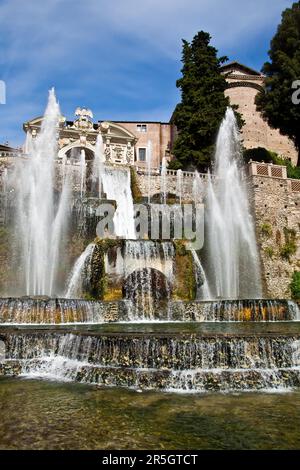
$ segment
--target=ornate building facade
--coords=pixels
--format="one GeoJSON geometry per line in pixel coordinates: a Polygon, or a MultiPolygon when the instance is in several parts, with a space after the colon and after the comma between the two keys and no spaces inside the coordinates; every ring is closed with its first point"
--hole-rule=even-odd
{"type": "MultiPolygon", "coordinates": [[[[93,121],[93,114],[90,109],[82,108],[77,108],[75,112],[76,119],[73,121],[69,121],[63,116],[61,117],[58,130],[59,140],[58,139],[59,148],[58,159],[62,159],[65,157],[70,160],[74,160],[78,159],[82,149],[85,150],[86,158],[92,161],[94,154],[98,135],[101,134],[103,143],[105,162],[114,164],[135,165],[143,167],[147,166],[149,158],[151,159],[151,166],[159,168],[163,155],[170,158],[171,132],[171,126],[169,123],[151,122],[139,122],[93,121]]],[[[23,128],[27,136],[36,137],[40,130],[43,117],[39,117],[24,123],[23,128]]],[[[27,152],[26,143],[25,145],[25,153],[27,152]]]]}

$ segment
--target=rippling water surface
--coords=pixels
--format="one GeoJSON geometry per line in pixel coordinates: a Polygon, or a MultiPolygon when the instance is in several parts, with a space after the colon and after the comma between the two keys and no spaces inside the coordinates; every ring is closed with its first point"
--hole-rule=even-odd
{"type": "Polygon", "coordinates": [[[263,393],[219,394],[210,393],[189,395],[152,392],[138,393],[130,390],[114,388],[103,388],[71,383],[59,383],[24,379],[0,378],[0,449],[183,449],[300,449],[300,391],[285,393],[263,393]]]}

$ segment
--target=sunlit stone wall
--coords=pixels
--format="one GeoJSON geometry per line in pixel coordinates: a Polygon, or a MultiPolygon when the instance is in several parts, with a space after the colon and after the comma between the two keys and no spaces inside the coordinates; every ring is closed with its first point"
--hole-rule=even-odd
{"type": "Polygon", "coordinates": [[[285,178],[279,178],[267,176],[254,175],[251,177],[252,187],[253,206],[256,219],[257,238],[259,245],[262,263],[262,272],[265,284],[265,294],[271,297],[287,298],[291,297],[290,286],[292,275],[294,271],[300,270],[300,239],[299,235],[300,215],[300,180],[292,180],[285,178]]]}

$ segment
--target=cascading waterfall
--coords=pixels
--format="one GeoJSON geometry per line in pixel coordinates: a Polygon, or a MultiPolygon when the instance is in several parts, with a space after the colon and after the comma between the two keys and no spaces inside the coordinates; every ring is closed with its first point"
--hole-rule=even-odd
{"type": "Polygon", "coordinates": [[[202,266],[201,262],[197,253],[193,248],[191,252],[193,258],[195,271],[196,280],[197,288],[196,298],[199,299],[211,299],[211,294],[205,272],[202,266]]]}
{"type": "Polygon", "coordinates": [[[126,278],[124,291],[126,298],[133,301],[133,310],[134,318],[143,318],[154,319],[156,311],[156,302],[162,300],[169,301],[171,294],[170,286],[173,280],[173,267],[174,247],[171,242],[137,241],[126,241],[125,247],[124,262],[125,278],[126,278]]]}
{"type": "Polygon", "coordinates": [[[83,293],[85,284],[88,283],[91,273],[91,261],[95,245],[94,243],[90,243],[86,248],[81,254],[76,261],[74,265],[68,280],[67,284],[67,288],[65,296],[67,298],[79,298],[83,293]]]}
{"type": "Polygon", "coordinates": [[[300,319],[300,313],[299,308],[296,302],[283,299],[278,299],[274,300],[270,299],[246,299],[244,300],[228,300],[206,301],[199,300],[189,301],[175,301],[171,302],[170,311],[170,317],[174,320],[204,322],[257,322],[258,326],[262,322],[298,322],[300,319]]]}
{"type": "Polygon", "coordinates": [[[132,197],[130,181],[130,173],[129,169],[121,168],[123,169],[111,168],[106,166],[102,174],[102,182],[103,188],[108,200],[116,201],[117,207],[114,216],[114,225],[115,235],[121,237],[128,239],[136,239],[134,216],[133,198],[132,197]]]}
{"type": "Polygon", "coordinates": [[[70,380],[98,384],[131,386],[147,389],[188,390],[192,391],[217,390],[237,390],[286,389],[300,385],[300,336],[269,335],[265,336],[207,336],[203,337],[193,336],[187,341],[185,337],[162,334],[158,337],[130,334],[119,336],[111,335],[99,336],[95,335],[83,336],[71,334],[51,334],[47,333],[29,334],[7,334],[6,339],[6,367],[11,362],[16,372],[29,377],[44,377],[59,380],[70,380]]]}
{"type": "Polygon", "coordinates": [[[207,227],[206,238],[207,242],[206,259],[207,274],[212,295],[216,298],[260,298],[262,294],[260,266],[253,221],[251,215],[249,204],[245,177],[242,165],[242,158],[239,131],[233,110],[228,108],[218,134],[214,165],[214,180],[210,179],[208,184],[206,222],[207,227]]]}
{"type": "Polygon", "coordinates": [[[130,316],[130,302],[123,300],[119,301],[105,302],[76,299],[57,298],[53,299],[45,297],[37,298],[20,297],[22,298],[0,298],[0,324],[13,325],[53,325],[79,323],[100,323],[114,321],[128,321],[130,316]]]}
{"type": "Polygon", "coordinates": [[[63,249],[63,242],[68,220],[68,211],[69,189],[68,178],[64,178],[62,192],[57,204],[54,196],[54,166],[57,155],[57,131],[60,115],[59,104],[58,106],[53,88],[49,93],[49,99],[39,135],[34,139],[27,141],[29,154],[26,158],[20,158],[15,167],[14,184],[17,204],[16,219],[16,228],[22,249],[21,266],[24,282],[19,291],[28,295],[53,295],[57,290],[56,278],[59,264],[59,255],[63,249]]]}
{"type": "MultiPolygon", "coordinates": [[[[22,293],[40,296],[0,299],[1,340],[5,342],[5,359],[0,361],[0,372],[45,378],[150,389],[203,391],[230,390],[286,389],[300,385],[300,337],[294,320],[300,320],[299,308],[294,301],[261,299],[259,262],[242,163],[239,136],[233,111],[228,109],[218,134],[214,173],[209,179],[207,192],[206,241],[200,260],[197,252],[192,250],[199,299],[216,299],[212,301],[171,301],[171,289],[174,279],[178,253],[171,241],[136,240],[133,203],[129,170],[105,165],[102,136],[98,134],[92,171],[93,190],[97,193],[96,208],[104,192],[108,200],[116,201],[114,221],[115,235],[126,239],[124,243],[116,241],[102,258],[108,257],[101,266],[113,265],[118,284],[116,299],[120,294],[122,283],[124,300],[108,301],[90,301],[73,298],[82,296],[91,277],[91,266],[95,243],[90,243],[76,261],[70,274],[64,298],[47,298],[57,292],[57,276],[68,218],[69,184],[66,157],[62,161],[62,190],[57,202],[54,193],[54,163],[57,156],[56,135],[60,114],[53,90],[51,90],[41,132],[35,140],[29,133],[26,142],[27,157],[20,159],[18,169],[14,175],[17,192],[19,232],[23,250],[22,267],[26,275],[22,293]],[[156,325],[108,327],[99,323],[137,321],[162,320],[187,322],[185,326],[173,324],[158,330],[156,325]],[[98,323],[73,327],[69,323],[98,323]],[[40,331],[31,325],[44,324],[40,331]],[[275,322],[261,325],[249,322],[275,322]]],[[[80,171],[80,198],[75,201],[85,213],[87,169],[85,151],[76,149],[76,169],[80,171]]],[[[205,195],[203,182],[197,171],[193,183],[194,202],[201,203],[205,195]]],[[[160,183],[163,205],[167,203],[167,161],[163,158],[160,183]]],[[[180,205],[185,199],[184,174],[178,170],[176,192],[180,205]]],[[[147,156],[148,182],[148,203],[151,199],[152,145],[149,141],[147,156]]],[[[76,191],[79,187],[77,170],[76,191]]]]}
{"type": "Polygon", "coordinates": [[[164,270],[164,275],[157,276],[158,285],[156,285],[151,275],[138,278],[135,273],[144,271],[145,260],[127,256],[127,264],[124,268],[128,274],[124,294],[128,298],[124,300],[106,302],[64,298],[54,299],[47,297],[41,297],[0,298],[0,324],[23,325],[38,324],[83,323],[130,321],[139,321],[150,318],[148,311],[144,312],[142,308],[143,302],[142,296],[145,295],[144,305],[147,301],[149,290],[154,290],[154,301],[150,304],[154,307],[157,300],[168,301],[168,309],[164,310],[159,302],[157,311],[154,311],[155,319],[188,322],[279,322],[296,322],[300,320],[299,308],[294,301],[265,299],[253,300],[188,301],[176,301],[170,300],[170,286],[173,274],[173,266],[171,257],[172,247],[164,246],[165,255],[159,250],[160,261],[156,258],[152,258],[151,263],[164,270]],[[132,301],[139,300],[137,306],[132,308],[132,301]]]}

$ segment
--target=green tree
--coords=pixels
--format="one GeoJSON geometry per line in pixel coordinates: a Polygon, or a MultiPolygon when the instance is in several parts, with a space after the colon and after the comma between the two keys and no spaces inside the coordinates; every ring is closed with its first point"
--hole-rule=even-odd
{"type": "Polygon", "coordinates": [[[300,79],[300,2],[296,2],[282,13],[282,20],[272,41],[269,53],[270,61],[265,63],[261,71],[266,75],[265,86],[265,91],[258,94],[256,98],[257,109],[260,111],[271,127],[278,128],[283,135],[287,135],[294,143],[298,151],[298,165],[300,165],[300,104],[293,104],[292,99],[292,94],[296,92],[292,87],[293,82],[300,79]]]}
{"type": "Polygon", "coordinates": [[[202,170],[208,166],[214,150],[214,145],[218,129],[230,100],[224,94],[227,85],[225,78],[221,73],[221,65],[226,61],[228,57],[217,57],[217,50],[209,44],[211,38],[208,33],[201,31],[193,39],[191,43],[183,39],[182,60],[182,76],[175,84],[181,91],[181,101],[176,107],[172,117],[172,123],[176,125],[178,133],[173,150],[176,160],[173,161],[172,166],[185,169],[193,167],[202,170]]]}

